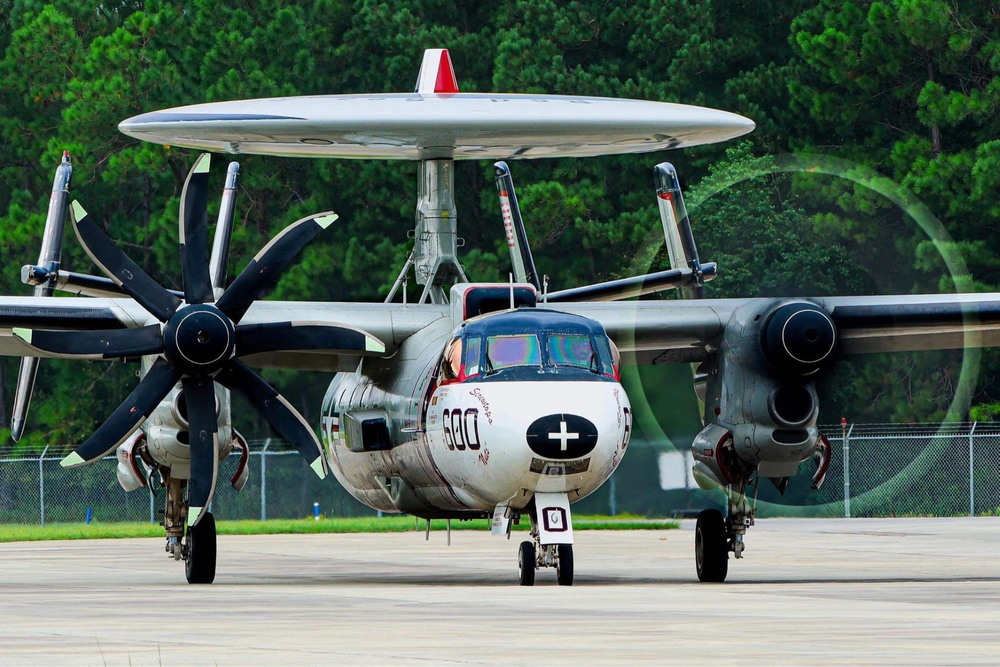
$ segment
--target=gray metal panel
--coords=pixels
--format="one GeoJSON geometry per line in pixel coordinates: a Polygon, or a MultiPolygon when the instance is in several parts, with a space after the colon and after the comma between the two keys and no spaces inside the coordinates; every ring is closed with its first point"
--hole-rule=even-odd
{"type": "Polygon", "coordinates": [[[386,356],[391,355],[406,338],[441,318],[450,318],[449,306],[428,304],[367,303],[276,301],[257,301],[248,311],[240,324],[252,324],[275,321],[303,321],[345,325],[366,331],[382,341],[386,346],[386,356]]]}
{"type": "Polygon", "coordinates": [[[663,301],[629,301],[598,303],[566,303],[539,305],[591,318],[601,323],[608,334],[623,353],[637,353],[637,361],[646,359],[648,363],[665,351],[674,351],[678,353],[676,360],[695,360],[704,356],[706,349],[720,337],[732,311],[744,300],[663,301]]]}

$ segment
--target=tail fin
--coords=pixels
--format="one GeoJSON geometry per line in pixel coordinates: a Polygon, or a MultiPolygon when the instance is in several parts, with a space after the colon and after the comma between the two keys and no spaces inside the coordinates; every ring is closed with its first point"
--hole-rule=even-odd
{"type": "Polygon", "coordinates": [[[498,191],[508,246],[510,251],[515,281],[522,283],[531,283],[540,292],[542,288],[527,239],[523,221],[519,209],[510,170],[504,161],[494,163],[495,173],[495,180],[498,191]]]}
{"type": "Polygon", "coordinates": [[[688,214],[685,206],[677,172],[672,164],[665,162],[654,166],[654,178],[658,205],[666,243],[672,269],[690,268],[693,273],[690,285],[681,288],[682,294],[687,298],[702,298],[704,294],[704,277],[688,214]]]}
{"type": "Polygon", "coordinates": [[[239,176],[240,164],[234,161],[229,164],[214,236],[210,259],[210,273],[212,285],[217,298],[226,287],[232,230],[233,226],[236,192],[239,176]]]}
{"type": "MultiPolygon", "coordinates": [[[[34,289],[34,296],[52,296],[54,291],[61,261],[62,242],[72,171],[72,162],[68,151],[64,151],[60,165],[56,169],[42,241],[42,246],[37,265],[43,269],[47,277],[44,283],[36,285],[34,289]]],[[[24,357],[21,362],[17,380],[11,423],[11,436],[13,440],[18,441],[23,433],[38,368],[39,359],[35,357],[24,357]]]]}

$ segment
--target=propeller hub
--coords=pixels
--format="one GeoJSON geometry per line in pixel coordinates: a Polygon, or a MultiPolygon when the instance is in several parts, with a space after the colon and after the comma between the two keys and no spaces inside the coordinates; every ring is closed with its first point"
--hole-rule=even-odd
{"type": "Polygon", "coordinates": [[[232,322],[215,306],[200,304],[186,307],[179,310],[170,318],[163,330],[164,352],[169,361],[179,370],[186,375],[210,375],[217,371],[234,356],[235,346],[235,331],[232,322]]]}

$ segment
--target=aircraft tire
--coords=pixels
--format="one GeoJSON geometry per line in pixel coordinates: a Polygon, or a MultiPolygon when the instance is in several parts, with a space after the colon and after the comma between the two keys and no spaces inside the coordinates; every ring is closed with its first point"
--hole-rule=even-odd
{"type": "Polygon", "coordinates": [[[728,547],[725,520],[721,512],[715,509],[705,509],[699,514],[696,525],[695,544],[696,567],[698,577],[701,582],[724,582],[728,572],[728,547]]]}
{"type": "Polygon", "coordinates": [[[521,586],[533,586],[535,581],[536,561],[536,551],[533,543],[529,541],[523,541],[520,545],[518,558],[519,580],[521,586]]]}
{"type": "Polygon", "coordinates": [[[189,584],[209,584],[213,583],[216,571],[217,549],[215,517],[207,511],[197,526],[188,526],[187,544],[188,554],[185,563],[185,570],[186,578],[189,584]]]}
{"type": "Polygon", "coordinates": [[[572,586],[574,578],[574,560],[573,545],[569,544],[561,544],[557,546],[558,561],[557,559],[557,581],[560,586],[572,586]]]}

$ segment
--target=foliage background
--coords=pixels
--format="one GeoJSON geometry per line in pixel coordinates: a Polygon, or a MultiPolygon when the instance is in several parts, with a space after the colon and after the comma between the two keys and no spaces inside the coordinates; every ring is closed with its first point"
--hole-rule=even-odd
{"type": "MultiPolygon", "coordinates": [[[[95,3],[0,0],[0,294],[27,294],[17,268],[36,259],[53,175],[63,149],[74,155],[73,192],[128,253],[165,284],[179,285],[176,207],[193,152],[139,143],[116,132],[117,121],[143,112],[205,101],[280,95],[410,91],[425,47],[449,47],[462,90],[619,96],[707,105],[754,118],[759,128],[742,143],[639,156],[517,162],[512,166],[537,261],[557,289],[662,268],[664,255],[637,267],[637,250],[660,229],[649,178],[652,165],[670,159],[684,177],[702,258],[720,263],[721,276],[710,285],[709,296],[813,295],[994,289],[1000,281],[1000,205],[995,196],[1000,178],[1000,7],[984,0],[773,0],[497,1],[250,0],[242,3],[129,1],[95,3]],[[834,156],[881,173],[926,203],[946,227],[971,270],[968,276],[948,276],[939,252],[904,210],[849,180],[810,173],[776,174],[773,160],[786,154],[834,156]],[[734,183],[707,197],[718,182],[734,183]]],[[[318,300],[382,300],[408,251],[417,169],[408,162],[303,160],[244,156],[231,273],[286,224],[304,215],[331,208],[342,214],[337,231],[316,241],[278,287],[273,297],[318,300]]],[[[960,352],[848,359],[822,381],[822,421],[910,421],[940,419],[952,397],[960,352]]],[[[25,448],[80,441],[128,394],[136,379],[128,365],[43,361],[25,448]]],[[[507,261],[488,163],[461,162],[455,170],[466,270],[474,280],[506,277],[507,261]]],[[[682,446],[696,428],[684,369],[642,372],[659,423],[639,434],[650,440],[668,436],[682,446]],[[688,417],[668,418],[667,405],[684,405],[688,417]]],[[[271,375],[312,423],[328,378],[312,374],[271,375]]],[[[972,418],[996,414],[997,356],[986,353],[972,418]]],[[[0,359],[0,438],[10,413],[16,359],[0,359]]],[[[70,234],[63,249],[65,268],[94,272],[70,234]]],[[[248,410],[238,410],[237,425],[253,437],[267,432],[248,410]]]]}

